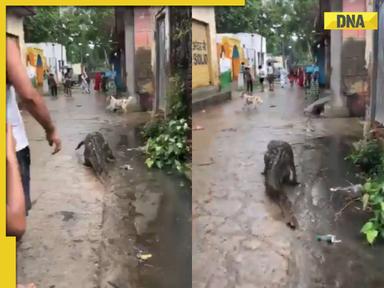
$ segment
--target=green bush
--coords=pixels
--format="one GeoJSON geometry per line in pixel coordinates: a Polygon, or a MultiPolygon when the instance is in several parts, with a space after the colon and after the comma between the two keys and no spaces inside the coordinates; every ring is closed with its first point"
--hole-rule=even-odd
{"type": "Polygon", "coordinates": [[[368,208],[368,207],[372,210],[373,216],[367,223],[365,223],[361,230],[362,233],[365,234],[367,242],[371,244],[380,236],[384,239],[384,193],[383,189],[384,185],[384,181],[383,178],[375,180],[369,179],[364,185],[364,193],[362,197],[363,207],[364,210],[368,208]]]}
{"type": "Polygon", "coordinates": [[[174,168],[180,171],[184,170],[184,163],[190,150],[190,149],[187,143],[187,133],[189,129],[186,119],[180,119],[178,120],[172,120],[160,126],[157,131],[158,135],[153,135],[148,138],[146,146],[146,164],[149,168],[153,167],[162,168],[174,168]]]}
{"type": "Polygon", "coordinates": [[[169,79],[170,83],[167,94],[168,104],[169,109],[167,113],[169,115],[167,115],[169,119],[185,119],[187,115],[187,109],[185,103],[184,105],[183,97],[184,93],[186,93],[182,78],[178,75],[177,74],[169,79]]]}
{"type": "Polygon", "coordinates": [[[151,120],[145,124],[141,133],[145,140],[147,140],[150,138],[156,137],[162,133],[166,124],[164,120],[151,120]]]}
{"type": "Polygon", "coordinates": [[[363,194],[361,198],[363,205],[363,210],[369,209],[372,211],[373,217],[367,221],[361,229],[361,233],[365,234],[368,243],[372,245],[379,235],[384,239],[384,160],[384,151],[378,140],[370,140],[368,141],[360,141],[354,144],[354,151],[346,158],[349,160],[360,169],[365,180],[365,184],[363,186],[363,194]]]}
{"type": "Polygon", "coordinates": [[[377,140],[371,140],[367,141],[361,140],[361,141],[354,143],[354,149],[352,153],[347,157],[350,161],[360,169],[363,174],[369,177],[375,176],[379,176],[383,171],[383,148],[377,140]]]}
{"type": "Polygon", "coordinates": [[[168,107],[167,112],[167,120],[153,120],[147,123],[144,127],[142,133],[147,142],[146,143],[146,164],[149,168],[154,167],[161,168],[172,168],[181,171],[185,170],[185,164],[190,154],[190,148],[187,141],[190,129],[186,117],[188,117],[184,98],[186,91],[182,78],[177,73],[171,78],[167,93],[167,103],[168,107]]]}

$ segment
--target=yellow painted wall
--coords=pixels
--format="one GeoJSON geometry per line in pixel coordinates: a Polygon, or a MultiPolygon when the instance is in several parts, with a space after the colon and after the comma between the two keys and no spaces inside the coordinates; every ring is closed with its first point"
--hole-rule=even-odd
{"type": "Polygon", "coordinates": [[[208,36],[208,25],[197,21],[192,21],[192,32],[193,30],[192,39],[192,74],[193,88],[196,88],[208,86],[211,84],[210,66],[209,57],[210,50],[208,36]]]}
{"type": "Polygon", "coordinates": [[[192,42],[195,42],[195,47],[192,47],[192,55],[194,54],[207,55],[208,64],[206,65],[197,63],[205,63],[204,56],[202,58],[198,57],[199,61],[195,64],[192,60],[192,87],[193,89],[210,86],[219,86],[219,77],[218,58],[216,46],[216,30],[215,13],[213,7],[192,7],[192,42]],[[206,45],[199,43],[206,38],[206,45]]]}

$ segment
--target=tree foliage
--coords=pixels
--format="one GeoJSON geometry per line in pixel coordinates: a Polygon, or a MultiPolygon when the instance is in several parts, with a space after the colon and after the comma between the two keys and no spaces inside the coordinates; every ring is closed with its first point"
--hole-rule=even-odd
{"type": "Polygon", "coordinates": [[[307,60],[311,57],[311,47],[315,35],[314,26],[314,22],[318,13],[318,0],[271,0],[267,1],[257,0],[247,0],[245,7],[220,7],[216,8],[217,33],[237,33],[241,32],[252,33],[257,33],[267,38],[267,51],[273,55],[284,55],[290,57],[295,63],[307,60]]]}
{"type": "Polygon", "coordinates": [[[113,8],[107,7],[36,7],[37,14],[32,17],[28,17],[24,23],[26,42],[38,43],[41,42],[54,42],[62,44],[66,47],[68,61],[72,63],[86,63],[91,68],[106,65],[107,59],[113,48],[113,43],[112,38],[114,30],[114,12],[113,8]]]}

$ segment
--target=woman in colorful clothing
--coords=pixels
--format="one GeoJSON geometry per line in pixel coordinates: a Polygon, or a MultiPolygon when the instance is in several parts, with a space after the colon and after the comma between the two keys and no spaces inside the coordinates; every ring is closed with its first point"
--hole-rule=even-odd
{"type": "Polygon", "coordinates": [[[290,85],[290,87],[293,87],[295,80],[294,70],[292,69],[291,68],[288,76],[288,77],[290,85]]]}
{"type": "Polygon", "coordinates": [[[302,67],[299,68],[298,77],[298,84],[300,87],[304,87],[304,71],[302,67]]]}
{"type": "Polygon", "coordinates": [[[101,77],[101,73],[99,72],[97,72],[95,76],[95,80],[94,89],[95,91],[99,91],[100,90],[101,80],[102,80],[101,77]]]}

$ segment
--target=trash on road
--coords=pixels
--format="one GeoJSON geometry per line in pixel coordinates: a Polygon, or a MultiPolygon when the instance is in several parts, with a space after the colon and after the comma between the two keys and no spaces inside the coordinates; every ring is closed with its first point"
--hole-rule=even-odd
{"type": "Polygon", "coordinates": [[[276,107],[276,105],[271,105],[268,107],[272,108],[276,107]]]}
{"type": "Polygon", "coordinates": [[[126,170],[132,170],[134,169],[130,166],[132,165],[126,164],[124,165],[123,165],[119,168],[126,170]]]}
{"type": "Polygon", "coordinates": [[[231,132],[236,132],[237,130],[237,128],[225,128],[220,131],[224,132],[228,132],[226,131],[231,132]]]}
{"type": "Polygon", "coordinates": [[[197,166],[207,166],[211,165],[215,163],[213,159],[214,158],[210,158],[210,161],[199,163],[198,162],[197,166]]]}
{"type": "Polygon", "coordinates": [[[145,151],[145,146],[138,146],[140,147],[128,148],[127,147],[127,151],[145,151]]]}
{"type": "Polygon", "coordinates": [[[137,257],[140,261],[145,261],[151,258],[152,258],[152,254],[143,254],[139,253],[138,252],[137,257]]]}
{"type": "Polygon", "coordinates": [[[362,195],[363,190],[363,186],[360,184],[355,184],[357,185],[352,185],[344,187],[331,187],[330,190],[332,192],[345,192],[350,193],[357,196],[360,195],[362,195]]]}
{"type": "Polygon", "coordinates": [[[197,131],[200,130],[204,130],[204,127],[198,125],[194,127],[193,130],[197,131]]]}
{"type": "Polygon", "coordinates": [[[330,244],[341,243],[341,240],[337,240],[335,235],[331,234],[328,234],[324,235],[317,235],[316,238],[317,241],[322,241],[326,242],[330,244]]]}

